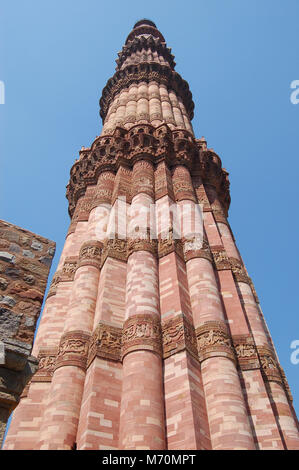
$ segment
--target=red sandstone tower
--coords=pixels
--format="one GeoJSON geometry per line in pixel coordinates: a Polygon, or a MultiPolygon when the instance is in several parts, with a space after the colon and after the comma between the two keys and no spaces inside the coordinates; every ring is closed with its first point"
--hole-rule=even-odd
{"type": "Polygon", "coordinates": [[[6,449],[299,449],[298,423],[292,405],[292,398],[263,317],[255,290],[242,261],[227,219],[230,200],[228,176],[218,155],[207,147],[204,139],[195,139],[191,124],[194,107],[188,85],[174,70],[174,58],[153,21],[143,20],[136,23],[117,59],[116,72],[105,87],[100,101],[103,129],[90,148],[82,148],[79,160],[73,165],[67,192],[71,222],[56,274],[52,282],[33,351],[39,360],[39,367],[14,414],[5,444],[6,449]],[[182,237],[175,237],[172,206],[194,210],[199,204],[203,211],[203,238],[201,246],[195,246],[183,227],[182,237]],[[156,238],[151,236],[150,216],[154,207],[156,238]],[[127,219],[128,227],[125,236],[119,229],[127,219]]]}

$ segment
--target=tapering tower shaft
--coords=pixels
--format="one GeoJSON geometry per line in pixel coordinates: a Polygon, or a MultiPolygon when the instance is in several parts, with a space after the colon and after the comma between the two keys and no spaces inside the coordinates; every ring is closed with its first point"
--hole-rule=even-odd
{"type": "Polygon", "coordinates": [[[188,85],[175,70],[174,58],[153,21],[141,20],[135,25],[118,57],[116,71],[103,90],[100,102],[103,130],[89,148],[81,148],[79,160],[72,167],[67,192],[71,222],[57,270],[52,282],[34,347],[34,354],[40,358],[40,365],[15,412],[5,445],[8,449],[299,449],[298,423],[292,405],[291,395],[265,323],[254,287],[239,253],[227,218],[230,201],[228,175],[218,155],[207,147],[205,139],[195,139],[191,123],[194,106],[188,85]]]}

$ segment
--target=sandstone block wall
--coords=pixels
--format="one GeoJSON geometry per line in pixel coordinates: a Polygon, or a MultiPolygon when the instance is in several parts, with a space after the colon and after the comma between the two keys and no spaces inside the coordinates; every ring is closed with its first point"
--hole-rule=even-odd
{"type": "Polygon", "coordinates": [[[31,354],[35,329],[41,308],[53,257],[55,253],[55,243],[43,237],[4,221],[0,221],[0,353],[0,445],[5,431],[6,422],[11,412],[17,404],[24,387],[36,369],[38,362],[31,354]]]}

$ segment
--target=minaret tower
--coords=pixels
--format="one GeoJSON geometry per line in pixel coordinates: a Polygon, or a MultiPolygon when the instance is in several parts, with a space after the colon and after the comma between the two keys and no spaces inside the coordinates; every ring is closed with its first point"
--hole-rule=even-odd
{"type": "Polygon", "coordinates": [[[228,176],[218,155],[208,148],[205,139],[195,139],[191,123],[194,106],[188,85],[175,70],[174,58],[163,37],[152,21],[142,20],[135,24],[117,60],[116,72],[103,89],[99,107],[104,129],[89,148],[82,148],[79,158],[72,167],[67,192],[71,221],[57,270],[53,278],[32,354],[39,358],[39,366],[14,414],[4,449],[247,449],[299,449],[298,423],[292,405],[292,398],[263,317],[254,287],[241,258],[227,218],[230,201],[228,176]],[[200,206],[203,217],[202,243],[197,245],[184,225],[178,238],[172,207],[189,214],[191,223],[200,206]],[[153,219],[156,236],[152,236],[153,219]]]}

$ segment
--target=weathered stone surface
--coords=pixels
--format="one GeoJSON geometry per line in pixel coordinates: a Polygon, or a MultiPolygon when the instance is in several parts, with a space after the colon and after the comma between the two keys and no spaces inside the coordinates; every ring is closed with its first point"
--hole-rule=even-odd
{"type": "MultiPolygon", "coordinates": [[[[0,270],[1,274],[0,283],[1,294],[0,299],[0,340],[3,344],[5,351],[5,360],[0,369],[0,407],[5,406],[9,414],[18,402],[21,392],[37,367],[37,362],[35,358],[30,357],[35,329],[47,282],[49,271],[55,251],[55,244],[44,238],[8,223],[0,220],[0,270]]],[[[5,423],[0,421],[1,430],[5,423]]]]}
{"type": "Polygon", "coordinates": [[[36,256],[31,252],[33,251],[27,250],[23,250],[23,256],[30,258],[34,258],[36,256]]]}
{"type": "Polygon", "coordinates": [[[12,307],[16,304],[16,302],[13,297],[8,296],[4,296],[0,295],[0,305],[2,304],[12,307]]]}
{"type": "Polygon", "coordinates": [[[18,315],[14,313],[10,310],[6,308],[2,307],[0,307],[0,337],[3,341],[7,338],[16,336],[17,334],[21,319],[21,315],[18,315]]]}
{"type": "Polygon", "coordinates": [[[14,268],[9,268],[5,269],[4,273],[8,276],[13,279],[18,279],[21,273],[22,272],[18,269],[14,268]]]}
{"type": "Polygon", "coordinates": [[[2,260],[10,263],[14,263],[15,261],[15,256],[7,252],[5,252],[1,251],[0,254],[0,260],[2,260]]]}
{"type": "Polygon", "coordinates": [[[8,285],[8,281],[4,278],[0,278],[0,288],[1,290],[5,290],[6,289],[8,285]]]}
{"type": "Polygon", "coordinates": [[[27,284],[32,285],[35,283],[35,277],[29,274],[27,274],[25,273],[23,277],[24,280],[27,284]]]}
{"type": "Polygon", "coordinates": [[[52,260],[51,258],[47,257],[42,257],[38,259],[40,260],[39,261],[45,265],[49,267],[51,266],[52,260]]]}
{"type": "Polygon", "coordinates": [[[43,247],[42,243],[38,242],[37,240],[33,240],[31,246],[34,250],[41,251],[42,251],[43,247]]]}

